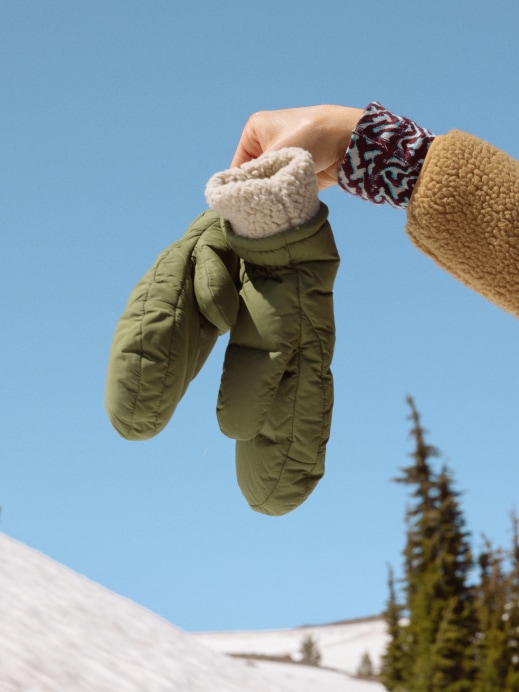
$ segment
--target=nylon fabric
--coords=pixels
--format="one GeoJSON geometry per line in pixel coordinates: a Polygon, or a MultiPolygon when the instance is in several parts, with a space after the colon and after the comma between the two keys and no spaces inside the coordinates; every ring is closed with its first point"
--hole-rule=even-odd
{"type": "Polygon", "coordinates": [[[229,330],[237,318],[238,304],[239,260],[230,247],[222,231],[220,217],[208,210],[195,220],[182,238],[165,249],[131,292],[127,305],[116,327],[109,357],[104,405],[115,429],[125,438],[131,440],[144,440],[156,435],[165,427],[190,383],[203,366],[219,335],[229,330]]]}
{"type": "Polygon", "coordinates": [[[227,222],[210,210],[196,219],[182,238],[165,249],[131,292],[128,303],[116,327],[109,358],[105,399],[107,413],[116,430],[128,440],[143,440],[158,434],[167,424],[188,387],[205,362],[219,335],[231,329],[216,410],[222,432],[236,440],[236,468],[238,483],[251,508],[268,515],[281,515],[296,508],[308,497],[324,473],[325,451],[330,432],[333,397],[331,366],[335,336],[332,290],[339,259],[324,204],[315,217],[304,225],[260,239],[236,237],[227,222]]]}
{"type": "Polygon", "coordinates": [[[223,433],[236,440],[236,463],[238,484],[253,510],[272,515],[281,515],[293,510],[308,497],[324,473],[326,446],[330,432],[333,401],[333,381],[331,368],[335,339],[332,290],[339,260],[325,205],[321,205],[318,214],[306,224],[262,239],[247,239],[234,235],[229,224],[225,227],[229,244],[243,260],[242,281],[238,319],[231,332],[229,345],[226,352],[217,408],[218,420],[223,433]]]}

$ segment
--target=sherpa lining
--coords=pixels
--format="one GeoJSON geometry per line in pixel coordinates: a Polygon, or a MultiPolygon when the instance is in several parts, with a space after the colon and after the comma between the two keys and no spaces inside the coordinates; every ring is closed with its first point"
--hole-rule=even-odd
{"type": "Polygon", "coordinates": [[[207,202],[214,210],[231,224],[235,234],[251,238],[262,238],[303,224],[311,219],[319,210],[318,185],[313,161],[309,152],[297,147],[290,147],[275,151],[267,152],[258,158],[237,167],[216,174],[208,181],[205,192],[207,202]]]}

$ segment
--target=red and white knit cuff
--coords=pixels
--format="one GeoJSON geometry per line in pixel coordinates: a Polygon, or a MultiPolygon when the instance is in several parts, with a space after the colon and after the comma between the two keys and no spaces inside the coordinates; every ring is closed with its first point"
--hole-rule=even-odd
{"type": "Polygon", "coordinates": [[[340,169],[338,182],[341,188],[350,193],[377,204],[387,203],[394,207],[405,208],[408,204],[426,155],[435,135],[428,130],[419,126],[410,119],[393,114],[377,102],[372,102],[366,109],[355,127],[347,150],[340,169]]]}

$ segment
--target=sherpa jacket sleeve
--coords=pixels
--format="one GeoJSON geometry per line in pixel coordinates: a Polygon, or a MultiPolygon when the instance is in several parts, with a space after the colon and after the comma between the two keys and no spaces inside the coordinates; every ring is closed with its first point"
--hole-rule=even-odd
{"type": "Polygon", "coordinates": [[[340,170],[338,181],[341,189],[377,204],[387,203],[407,210],[407,233],[416,246],[459,280],[505,310],[519,317],[519,163],[502,151],[474,136],[457,130],[438,136],[409,119],[392,113],[377,102],[372,102],[365,110],[354,130],[340,170]]]}
{"type": "Polygon", "coordinates": [[[488,143],[474,136],[454,129],[447,134],[436,137],[430,147],[414,188],[407,210],[407,233],[416,246],[463,283],[505,310],[519,318],[519,162],[488,143]]]}

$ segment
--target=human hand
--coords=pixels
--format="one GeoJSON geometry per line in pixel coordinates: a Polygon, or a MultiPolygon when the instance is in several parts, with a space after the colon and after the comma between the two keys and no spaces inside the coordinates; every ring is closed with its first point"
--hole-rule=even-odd
{"type": "Polygon", "coordinates": [[[320,190],[336,185],[341,163],[350,140],[352,132],[364,109],[353,108],[334,105],[313,106],[270,111],[259,111],[250,116],[244,128],[237,148],[231,163],[231,167],[240,166],[244,163],[258,157],[266,151],[276,150],[286,147],[299,147],[309,151],[313,158],[320,190]]]}

